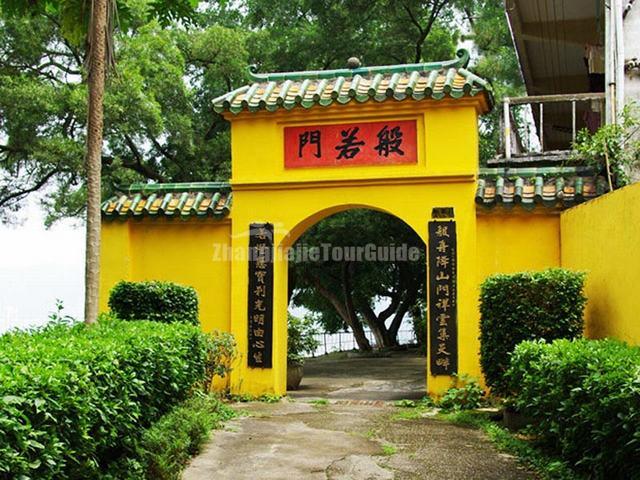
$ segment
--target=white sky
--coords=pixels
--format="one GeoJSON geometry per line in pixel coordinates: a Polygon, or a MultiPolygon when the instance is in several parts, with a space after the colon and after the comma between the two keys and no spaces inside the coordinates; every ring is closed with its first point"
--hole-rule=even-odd
{"type": "Polygon", "coordinates": [[[46,323],[51,312],[55,310],[56,299],[62,300],[65,307],[64,312],[81,320],[83,309],[84,270],[84,227],[75,222],[66,220],[58,223],[48,230],[43,226],[43,215],[36,199],[32,199],[19,215],[27,220],[21,225],[15,226],[0,225],[0,332],[16,327],[26,327],[46,323]]]}

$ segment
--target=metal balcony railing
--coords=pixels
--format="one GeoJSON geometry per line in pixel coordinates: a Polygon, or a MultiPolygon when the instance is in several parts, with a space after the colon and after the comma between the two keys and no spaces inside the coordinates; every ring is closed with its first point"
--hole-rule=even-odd
{"type": "Polygon", "coordinates": [[[503,99],[502,134],[501,140],[503,149],[502,161],[509,161],[514,157],[533,157],[549,160],[553,155],[568,156],[580,128],[597,128],[602,123],[600,119],[604,112],[605,93],[578,93],[574,94],[546,95],[518,97],[508,97],[503,99]],[[553,115],[546,115],[550,109],[553,115]],[[594,126],[594,117],[598,125],[594,126]],[[547,149],[549,143],[553,148],[547,149]],[[597,112],[601,112],[600,118],[597,112]],[[580,112],[582,117],[578,118],[580,112]]]}

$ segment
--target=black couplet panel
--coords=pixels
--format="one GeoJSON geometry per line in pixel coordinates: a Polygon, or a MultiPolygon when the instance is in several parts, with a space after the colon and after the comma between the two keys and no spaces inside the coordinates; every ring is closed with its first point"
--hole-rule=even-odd
{"type": "Polygon", "coordinates": [[[456,225],[454,221],[430,221],[428,228],[428,245],[429,255],[428,262],[429,278],[430,360],[431,374],[436,375],[451,375],[457,373],[458,365],[457,322],[457,252],[456,225]]]}
{"type": "Polygon", "coordinates": [[[255,223],[250,225],[249,248],[248,315],[248,366],[255,368],[272,368],[273,313],[273,238],[274,232],[272,223],[255,223]]]}

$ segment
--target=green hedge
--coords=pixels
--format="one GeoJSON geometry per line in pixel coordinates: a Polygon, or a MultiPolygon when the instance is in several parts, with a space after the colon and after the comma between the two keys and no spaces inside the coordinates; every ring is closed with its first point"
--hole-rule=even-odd
{"type": "Polygon", "coordinates": [[[640,349],[614,340],[581,340],[557,340],[550,344],[540,341],[524,342],[515,349],[507,375],[509,385],[514,394],[515,408],[537,420],[530,428],[543,442],[590,478],[640,479],[640,349]]]}
{"type": "Polygon", "coordinates": [[[550,269],[545,271],[495,275],[486,279],[481,287],[480,306],[481,316],[480,333],[481,351],[481,365],[487,383],[492,389],[493,393],[505,395],[507,391],[503,375],[509,363],[509,356],[517,344],[526,340],[541,339],[552,340],[560,338],[574,338],[580,336],[583,330],[583,312],[586,301],[583,291],[585,273],[556,269],[550,269]]]}
{"type": "Polygon", "coordinates": [[[144,282],[135,282],[121,281],[111,290],[108,305],[112,312],[119,318],[129,320],[138,320],[142,319],[168,323],[177,322],[183,322],[198,324],[198,298],[195,289],[169,282],[154,281],[144,282]]]}
{"type": "Polygon", "coordinates": [[[33,332],[16,332],[0,336],[0,479],[58,479],[119,478],[117,474],[107,475],[128,455],[134,454],[139,435],[171,407],[184,399],[208,377],[207,369],[216,341],[213,337],[202,333],[198,327],[181,323],[167,324],[146,321],[130,322],[103,318],[98,324],[88,327],[81,324],[73,326],[58,324],[33,332]]]}

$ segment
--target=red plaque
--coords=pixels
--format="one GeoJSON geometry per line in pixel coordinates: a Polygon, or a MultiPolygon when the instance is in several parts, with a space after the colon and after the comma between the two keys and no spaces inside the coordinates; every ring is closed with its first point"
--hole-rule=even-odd
{"type": "Polygon", "coordinates": [[[292,127],[284,127],[285,152],[285,168],[362,165],[415,164],[417,160],[417,129],[415,120],[399,121],[366,122],[332,125],[316,125],[292,127]]]}

